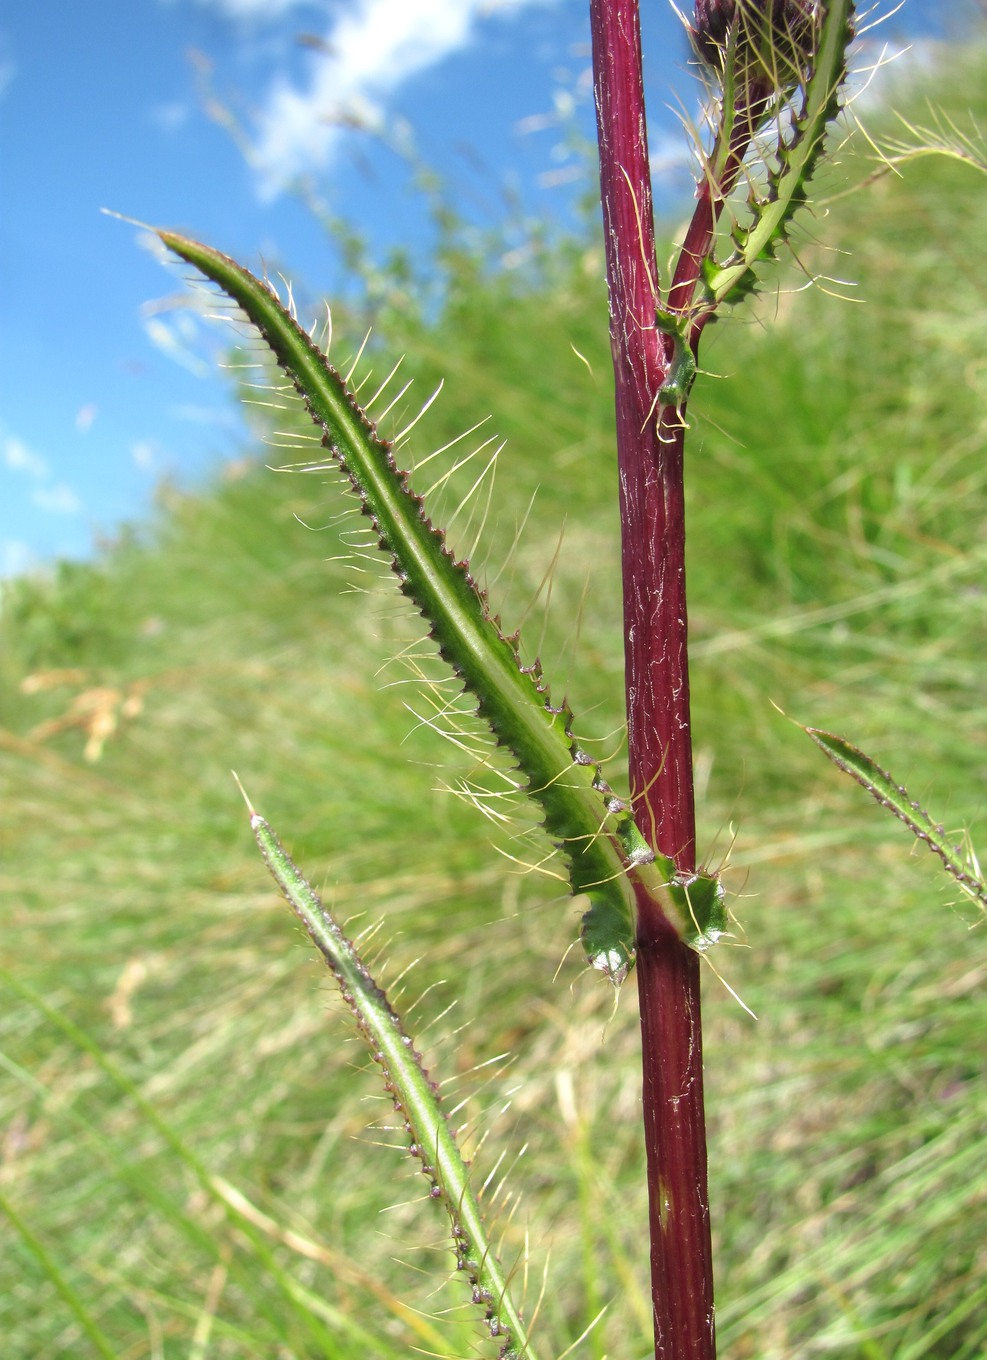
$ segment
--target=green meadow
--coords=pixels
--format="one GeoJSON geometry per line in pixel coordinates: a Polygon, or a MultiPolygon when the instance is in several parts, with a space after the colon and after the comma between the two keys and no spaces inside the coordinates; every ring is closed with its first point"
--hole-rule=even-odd
{"type": "MultiPolygon", "coordinates": [[[[406,1139],[342,1006],[260,862],[232,771],[365,951],[439,1080],[476,1168],[505,1262],[524,1273],[525,1308],[544,1355],[646,1357],[652,1350],[634,981],[616,996],[574,947],[579,918],[540,831],[436,660],[334,471],[274,471],[321,455],[303,415],[266,369],[234,368],[255,411],[257,441],[206,490],[161,489],[158,513],[81,563],[4,584],[0,604],[0,1209],[0,1329],[5,1357],[337,1358],[493,1354],[453,1268],[446,1227],[403,1148],[406,1139]]],[[[774,288],[709,330],[689,414],[690,581],[694,730],[702,858],[723,872],[735,929],[710,957],[703,1006],[720,1353],[738,1359],[973,1360],[987,1351],[987,926],[933,857],[827,762],[789,719],[829,729],[862,746],[946,826],[984,852],[987,799],[987,177],[962,159],[922,158],[882,176],[860,138],[838,158],[774,288]]],[[[401,430],[444,383],[407,442],[431,510],[576,715],[577,730],[622,790],[622,649],[615,464],[602,250],[592,234],[539,247],[514,271],[450,238],[436,261],[442,306],[422,307],[401,268],[379,271],[363,305],[336,313],[332,360],[345,371],[374,324],[357,371],[369,398],[403,354],[402,368],[376,403],[385,430],[401,430]]],[[[971,136],[985,115],[984,57],[973,47],[899,100],[916,122],[932,123],[926,95],[971,136]]],[[[249,340],[231,363],[261,363],[249,340]]]]}

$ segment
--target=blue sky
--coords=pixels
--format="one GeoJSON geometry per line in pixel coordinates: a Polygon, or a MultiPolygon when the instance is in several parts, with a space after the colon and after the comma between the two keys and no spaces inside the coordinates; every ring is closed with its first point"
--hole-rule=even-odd
{"type": "MultiPolygon", "coordinates": [[[[412,140],[423,160],[448,179],[462,208],[480,221],[498,220],[509,189],[528,210],[565,223],[571,202],[573,164],[565,132],[572,118],[589,135],[587,0],[23,0],[0,10],[0,576],[60,557],[85,556],[99,537],[144,514],[162,477],[189,483],[247,448],[248,433],[214,360],[220,341],[201,320],[173,306],[180,280],[160,266],[135,228],[100,214],[104,206],[145,222],[186,230],[254,267],[275,261],[314,294],[344,289],[338,260],[314,216],[291,190],[292,179],[306,175],[330,209],[354,223],[378,250],[405,239],[427,248],[426,220],[397,147],[412,140]]],[[[644,3],[653,151],[657,159],[678,141],[670,103],[697,101],[681,29],[668,0],[644,3]]],[[[908,0],[880,33],[890,43],[936,34],[963,1],[908,0]]],[[[689,190],[671,155],[670,192],[689,190]]]]}

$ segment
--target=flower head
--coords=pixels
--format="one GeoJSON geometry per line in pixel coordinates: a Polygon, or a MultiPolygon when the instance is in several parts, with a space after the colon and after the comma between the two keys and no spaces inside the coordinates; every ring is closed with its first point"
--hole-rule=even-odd
{"type": "Polygon", "coordinates": [[[775,96],[787,95],[802,80],[812,59],[820,9],[819,0],[696,0],[691,36],[695,50],[703,62],[725,80],[730,77],[738,102],[750,108],[767,103],[775,96]]]}

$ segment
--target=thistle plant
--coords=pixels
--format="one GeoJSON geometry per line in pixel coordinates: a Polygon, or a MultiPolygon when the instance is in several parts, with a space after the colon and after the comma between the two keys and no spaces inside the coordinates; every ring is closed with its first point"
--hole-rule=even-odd
{"type": "MultiPolygon", "coordinates": [[[[336,466],[352,490],[409,605],[423,617],[439,654],[496,742],[516,765],[516,785],[532,799],[561,858],[570,890],[586,903],[579,935],[588,963],[616,988],[635,972],[640,1006],[644,1135],[647,1153],[655,1355],[670,1360],[711,1360],[715,1353],[712,1256],[707,1181],[700,1000],[701,961],[729,928],[719,876],[697,862],[689,697],[684,480],[689,401],[699,370],[701,336],[723,309],[751,295],[808,201],[809,187],[840,105],[854,20],[852,0],[699,0],[687,29],[708,88],[707,128],[699,143],[696,205],[670,276],[662,279],[656,254],[637,0],[590,0],[619,471],[628,764],[626,795],[615,789],[578,739],[570,703],[553,694],[539,664],[524,662],[519,637],[504,630],[496,608],[464,562],[457,559],[403,461],[406,438],[384,440],[350,380],[341,375],[270,284],[211,248],[166,230],[158,234],[166,247],[220,288],[260,336],[314,420],[323,453],[310,467],[336,466]]],[[[537,1342],[514,1291],[511,1263],[498,1261],[470,1176],[431,1080],[394,1008],[264,818],[251,807],[251,825],[275,879],[329,964],[377,1064],[430,1191],[448,1213],[455,1261],[503,1358],[535,1360],[537,1342]]],[[[851,772],[933,847],[966,888],[985,900],[981,880],[882,773],[861,757],[851,772]]],[[[810,735],[847,769],[852,763],[846,745],[811,728],[810,735]]]]}

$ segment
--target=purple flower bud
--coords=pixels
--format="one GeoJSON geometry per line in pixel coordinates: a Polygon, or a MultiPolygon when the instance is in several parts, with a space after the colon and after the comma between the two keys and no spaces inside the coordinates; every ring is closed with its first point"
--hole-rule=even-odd
{"type": "Polygon", "coordinates": [[[712,69],[722,75],[729,64],[735,80],[738,99],[749,105],[769,98],[772,93],[786,93],[797,84],[813,54],[816,26],[821,7],[817,0],[696,0],[691,36],[696,53],[712,69]]]}

